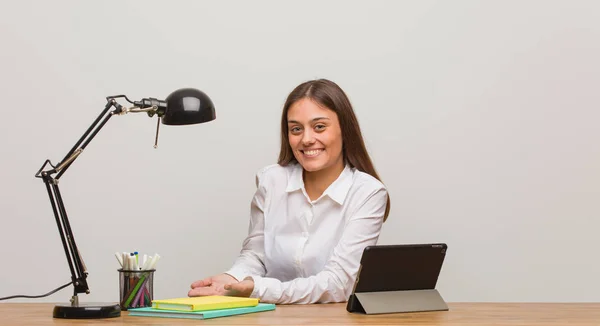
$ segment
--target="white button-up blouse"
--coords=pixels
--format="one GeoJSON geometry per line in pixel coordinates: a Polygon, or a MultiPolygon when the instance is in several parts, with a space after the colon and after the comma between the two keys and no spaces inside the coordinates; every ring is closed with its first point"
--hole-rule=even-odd
{"type": "Polygon", "coordinates": [[[302,176],[303,168],[298,164],[291,164],[285,167],[277,164],[265,167],[257,173],[257,190],[251,204],[251,215],[248,235],[244,241],[241,252],[228,273],[240,281],[251,276],[255,285],[251,297],[257,297],[263,302],[283,304],[294,303],[311,303],[344,302],[349,298],[356,278],[363,250],[367,246],[376,244],[381,230],[387,199],[387,192],[383,184],[375,178],[346,165],[339,177],[330,185],[318,199],[311,201],[305,190],[302,176]]]}

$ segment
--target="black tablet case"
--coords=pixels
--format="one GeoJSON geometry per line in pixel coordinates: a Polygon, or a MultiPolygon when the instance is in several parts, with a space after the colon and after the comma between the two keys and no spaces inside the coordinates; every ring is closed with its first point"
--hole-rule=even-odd
{"type": "Polygon", "coordinates": [[[447,305],[435,288],[447,250],[447,245],[442,243],[426,244],[388,245],[370,246],[365,248],[361,260],[361,267],[359,271],[353,292],[348,301],[347,308],[348,312],[356,312],[368,314],[444,310],[448,310],[447,305]]]}

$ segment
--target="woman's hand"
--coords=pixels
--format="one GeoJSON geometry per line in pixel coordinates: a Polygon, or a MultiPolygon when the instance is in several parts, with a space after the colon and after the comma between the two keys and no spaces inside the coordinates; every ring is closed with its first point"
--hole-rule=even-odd
{"type": "Polygon", "coordinates": [[[224,286],[225,290],[228,290],[230,296],[245,297],[250,297],[254,289],[254,280],[250,277],[246,277],[243,281],[235,283],[231,283],[224,286]]]}
{"type": "Polygon", "coordinates": [[[228,274],[223,273],[218,275],[212,276],[195,282],[191,284],[191,289],[188,293],[188,296],[192,297],[199,296],[222,295],[229,295],[229,291],[224,288],[226,284],[239,283],[234,277],[228,274]]]}

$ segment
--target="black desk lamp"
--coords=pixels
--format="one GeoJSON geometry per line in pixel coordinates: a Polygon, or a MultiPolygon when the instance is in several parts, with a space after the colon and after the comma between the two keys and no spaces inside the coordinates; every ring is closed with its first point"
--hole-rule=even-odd
{"type": "Polygon", "coordinates": [[[88,274],[86,267],[77,248],[60,192],[58,187],[59,179],[95,136],[98,132],[113,115],[123,115],[128,113],[145,112],[151,117],[157,114],[157,129],[155,143],[157,147],[159,125],[161,120],[164,125],[181,125],[202,123],[214,120],[216,116],[214,106],[210,98],[204,93],[196,89],[187,88],[177,90],[169,95],[164,101],[152,98],[148,98],[133,102],[124,95],[108,96],[106,107],[84,134],[62,160],[55,166],[47,159],[35,176],[42,179],[46,186],[60,235],[71,273],[72,282],[66,285],[74,284],[74,293],[69,304],[60,304],[55,306],[53,314],[54,318],[103,318],[120,316],[121,310],[119,304],[106,304],[102,305],[84,304],[79,303],[77,293],[90,293],[86,279],[88,274]],[[116,98],[123,98],[130,103],[133,107],[127,108],[117,103],[116,98]],[[111,108],[115,109],[109,112],[111,108]]]}

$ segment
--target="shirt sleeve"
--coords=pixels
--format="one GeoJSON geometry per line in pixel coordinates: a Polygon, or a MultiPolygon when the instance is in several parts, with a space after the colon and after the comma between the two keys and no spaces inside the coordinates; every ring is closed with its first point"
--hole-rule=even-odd
{"type": "Polygon", "coordinates": [[[352,216],[347,223],[339,242],[335,247],[331,256],[323,270],[315,275],[304,278],[298,278],[285,282],[256,273],[250,276],[254,281],[254,289],[250,297],[260,298],[261,302],[282,304],[303,303],[318,303],[341,302],[347,301],[352,291],[359,267],[363,250],[367,246],[376,244],[379,237],[387,203],[387,192],[384,188],[380,188],[371,194],[352,216]]]}
{"type": "Polygon", "coordinates": [[[262,174],[259,172],[256,177],[257,189],[251,203],[251,216],[249,224],[248,235],[243,242],[242,248],[240,253],[233,265],[226,273],[241,281],[249,275],[254,275],[263,276],[267,273],[264,264],[264,206],[266,194],[265,187],[260,183],[262,174]]]}

